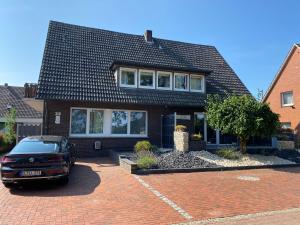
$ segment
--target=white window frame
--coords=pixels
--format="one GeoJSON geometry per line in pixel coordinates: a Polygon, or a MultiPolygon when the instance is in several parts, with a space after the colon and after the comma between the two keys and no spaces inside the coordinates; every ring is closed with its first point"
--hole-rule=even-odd
{"type": "Polygon", "coordinates": [[[156,88],[159,90],[172,90],[173,83],[173,79],[172,72],[161,71],[157,71],[156,76],[156,88]],[[166,75],[168,74],[170,78],[170,85],[167,89],[167,87],[159,87],[158,85],[158,81],[159,73],[161,73],[165,75],[166,75]]]}
{"type": "Polygon", "coordinates": [[[70,121],[69,132],[69,136],[78,137],[84,136],[95,137],[102,136],[104,135],[105,117],[105,110],[103,109],[95,108],[91,108],[75,107],[71,107],[70,112],[70,121]],[[73,134],[71,129],[72,125],[72,110],[76,110],[74,109],[85,110],[86,110],[87,114],[87,116],[86,129],[85,134],[73,134]],[[104,115],[103,126],[103,132],[101,133],[93,134],[89,133],[90,123],[90,112],[94,110],[103,111],[104,115]]]}
{"type": "Polygon", "coordinates": [[[281,122],[281,128],[284,129],[292,129],[292,125],[291,122],[281,122]],[[289,127],[285,128],[282,127],[285,125],[289,125],[289,127]]]}
{"type": "Polygon", "coordinates": [[[74,138],[80,138],[101,137],[107,138],[118,137],[139,138],[148,138],[148,112],[144,110],[137,110],[117,109],[113,109],[95,108],[75,107],[71,107],[70,109],[69,130],[69,137],[74,138]],[[71,132],[72,116],[72,110],[74,109],[83,109],[87,111],[87,115],[86,132],[85,134],[72,134],[71,132]],[[124,111],[128,113],[127,128],[127,134],[113,134],[111,133],[112,123],[112,111],[124,111]],[[146,133],[144,134],[130,134],[131,111],[132,112],[145,112],[146,114],[145,128],[146,133]],[[89,132],[90,120],[90,111],[92,111],[93,110],[100,110],[104,111],[103,133],[99,134],[90,134],[89,132]]]}
{"type": "Polygon", "coordinates": [[[204,88],[205,83],[204,80],[205,82],[205,77],[203,75],[195,74],[191,74],[190,77],[189,81],[190,83],[190,91],[193,92],[199,92],[204,93],[205,91],[205,86],[204,88]],[[201,90],[196,89],[192,89],[192,87],[191,82],[192,78],[202,78],[201,84],[202,88],[201,90]]]}
{"type": "Polygon", "coordinates": [[[138,77],[139,88],[151,89],[155,89],[155,72],[156,71],[152,70],[139,69],[138,74],[139,74],[138,77]],[[144,72],[152,73],[152,86],[145,86],[141,85],[141,73],[144,72]]]}
{"type": "Polygon", "coordinates": [[[189,74],[183,73],[174,73],[174,77],[173,81],[174,79],[173,85],[174,83],[174,90],[177,91],[189,91],[189,74]],[[187,84],[186,89],[176,88],[176,76],[185,76],[187,77],[186,86],[187,84]]]}
{"type": "Polygon", "coordinates": [[[122,67],[120,68],[119,83],[120,87],[124,87],[137,88],[137,69],[132,68],[128,68],[122,67]],[[130,85],[122,84],[122,71],[127,71],[134,72],[134,80],[135,84],[134,85],[130,85]]]}
{"type": "Polygon", "coordinates": [[[281,106],[283,107],[287,107],[295,105],[294,104],[293,91],[284,91],[286,92],[282,92],[281,95],[281,106]],[[284,104],[284,94],[287,94],[290,93],[292,94],[292,103],[288,104],[284,104]]]}

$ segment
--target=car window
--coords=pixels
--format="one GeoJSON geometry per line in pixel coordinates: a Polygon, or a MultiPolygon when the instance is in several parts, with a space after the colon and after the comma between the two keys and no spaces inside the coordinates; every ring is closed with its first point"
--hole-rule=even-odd
{"type": "Polygon", "coordinates": [[[21,142],[15,146],[11,152],[12,153],[54,153],[59,151],[59,147],[58,143],[54,142],[33,141],[23,141],[25,142],[21,142]]]}

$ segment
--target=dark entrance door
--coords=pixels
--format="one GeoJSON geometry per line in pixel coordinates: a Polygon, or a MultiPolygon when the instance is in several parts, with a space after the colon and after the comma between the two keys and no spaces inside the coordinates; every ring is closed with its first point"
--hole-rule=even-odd
{"type": "Polygon", "coordinates": [[[174,125],[175,123],[174,118],[175,120],[174,114],[168,114],[170,115],[165,115],[163,116],[162,127],[162,138],[163,148],[173,148],[174,144],[173,139],[174,125]]]}

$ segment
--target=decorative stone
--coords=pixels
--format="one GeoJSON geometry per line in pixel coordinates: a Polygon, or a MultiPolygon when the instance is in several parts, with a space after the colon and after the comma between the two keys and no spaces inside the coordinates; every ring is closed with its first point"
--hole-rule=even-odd
{"type": "Polygon", "coordinates": [[[175,150],[178,151],[183,152],[187,152],[189,149],[189,136],[188,132],[179,132],[175,131],[174,134],[174,142],[175,150]]]}
{"type": "Polygon", "coordinates": [[[295,142],[293,141],[277,141],[277,146],[279,150],[290,149],[295,149],[295,142]]]}

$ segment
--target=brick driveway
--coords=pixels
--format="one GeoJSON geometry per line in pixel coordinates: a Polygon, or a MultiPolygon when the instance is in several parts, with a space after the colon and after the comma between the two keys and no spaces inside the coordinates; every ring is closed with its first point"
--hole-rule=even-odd
{"type": "MultiPolygon", "coordinates": [[[[136,224],[161,224],[182,223],[212,218],[223,217],[294,208],[300,208],[300,168],[296,168],[277,170],[257,170],[226,172],[189,173],[181,174],[171,174],[140,176],[136,177],[127,173],[107,159],[82,160],[75,166],[68,185],[64,186],[51,182],[42,182],[30,184],[9,190],[0,185],[0,224],[136,224]],[[236,177],[250,175],[260,179],[256,181],[240,180],[236,177]],[[186,214],[194,218],[187,220],[186,214]]],[[[264,215],[261,221],[254,224],[277,224],[276,215],[264,215]]],[[[300,210],[290,212],[285,224],[294,224],[295,218],[299,218],[300,210]]],[[[253,218],[244,218],[243,224],[252,224],[253,218]]],[[[221,224],[239,224],[232,221],[221,221],[221,224]]],[[[289,214],[281,214],[281,217],[289,214]]]]}

